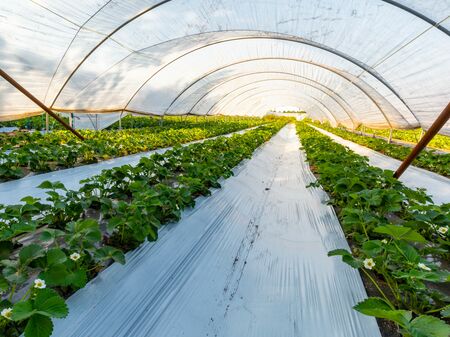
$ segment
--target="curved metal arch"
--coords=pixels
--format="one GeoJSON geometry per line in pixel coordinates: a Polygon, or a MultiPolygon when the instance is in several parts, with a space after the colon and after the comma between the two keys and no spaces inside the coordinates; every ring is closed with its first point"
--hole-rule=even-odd
{"type": "MultiPolygon", "coordinates": [[[[311,104],[319,103],[316,107],[316,109],[319,113],[321,115],[327,120],[329,120],[329,118],[327,115],[327,113],[331,115],[332,115],[330,110],[319,101],[312,97],[307,97],[302,100],[307,101],[311,99],[315,100],[311,104]],[[319,106],[323,105],[322,106],[322,107],[319,106]]],[[[252,99],[258,98],[261,93],[255,93],[257,94],[251,96],[246,99],[242,100],[241,103],[244,103],[251,100],[252,99]]],[[[296,97],[286,93],[287,94],[283,94],[283,96],[286,96],[294,98],[296,97]]],[[[265,105],[260,104],[259,103],[259,107],[265,105]]]]}
{"type": "MultiPolygon", "coordinates": [[[[309,102],[311,104],[309,96],[306,96],[300,99],[299,96],[291,94],[287,92],[282,94],[277,94],[277,96],[285,96],[289,97],[294,100],[293,101],[297,102],[294,104],[300,103],[303,101],[309,102]]],[[[329,120],[329,116],[327,116],[327,113],[323,111],[323,109],[318,106],[316,108],[316,114],[318,114],[323,117],[325,118],[323,119],[329,120]]],[[[258,98],[260,94],[256,93],[255,95],[249,96],[247,100],[243,100],[242,103],[244,103],[252,99],[257,98],[258,98]]],[[[266,104],[262,104],[260,102],[258,106],[269,106],[266,104]]],[[[327,110],[329,115],[330,114],[330,110],[327,110]]],[[[254,112],[257,109],[253,109],[254,112]]],[[[314,105],[314,102],[311,103],[314,105]]]]}
{"type": "MultiPolygon", "coordinates": [[[[326,88],[342,100],[349,106],[351,106],[341,96],[329,88],[316,81],[303,76],[292,73],[285,72],[265,71],[256,72],[248,73],[230,78],[216,85],[212,88],[206,91],[206,93],[200,97],[190,109],[188,114],[192,114],[192,112],[197,105],[210,93],[219,87],[236,79],[257,74],[279,74],[292,76],[308,80],[321,86],[326,88]]],[[[334,97],[325,91],[317,87],[310,84],[298,81],[298,82],[313,87],[318,90],[319,90],[325,94],[338,104],[344,111],[348,116],[352,122],[353,125],[356,126],[356,124],[353,118],[345,106],[334,97]]],[[[165,113],[168,111],[166,109],[165,113]]]]}
{"type": "MultiPolygon", "coordinates": [[[[313,105],[315,110],[306,114],[310,116],[313,114],[316,119],[319,116],[324,118],[325,120],[329,120],[329,118],[325,112],[318,106],[315,106],[313,102],[310,102],[309,98],[304,98],[300,100],[298,96],[293,96],[287,93],[282,95],[278,93],[278,96],[284,96],[289,99],[288,103],[294,105],[301,104],[306,101],[309,105],[313,105]]],[[[255,106],[253,107],[252,99],[260,98],[256,93],[254,96],[249,97],[249,99],[242,102],[246,106],[251,103],[252,107],[249,111],[253,113],[257,111],[262,110],[262,108],[268,109],[269,108],[273,108],[273,105],[269,105],[268,103],[264,103],[260,101],[259,102],[255,102],[255,106]]]]}
{"type": "Polygon", "coordinates": [[[111,3],[112,0],[108,0],[107,2],[102,5],[99,9],[84,22],[79,27],[77,31],[71,40],[69,44],[65,50],[54,72],[49,83],[44,97],[44,101],[42,102],[46,102],[47,96],[52,85],[54,79],[60,68],[63,61],[74,42],[80,32],[91,19],[104,8],[111,3]]]}
{"type": "MultiPolygon", "coordinates": [[[[315,99],[312,97],[307,97],[302,100],[307,101],[309,101],[309,99],[314,99],[315,102],[320,104],[316,106],[316,108],[320,115],[321,115],[326,118],[325,119],[329,120],[329,119],[326,114],[323,110],[324,107],[330,115],[330,110],[319,101],[315,99]],[[321,104],[323,107],[322,109],[320,106],[321,104]]],[[[258,97],[259,95],[259,93],[258,93],[254,95],[245,100],[242,100],[242,103],[244,103],[258,97]]],[[[287,96],[289,97],[292,95],[285,93],[287,94],[283,94],[283,96],[287,96]]],[[[264,106],[265,105],[259,104],[258,109],[260,106],[264,106]]],[[[292,96],[294,98],[297,96],[292,96]]]]}
{"type": "MultiPolygon", "coordinates": [[[[235,97],[232,97],[230,101],[224,104],[226,106],[230,104],[236,99],[247,92],[251,91],[253,89],[249,89],[235,97]]],[[[283,88],[272,88],[274,89],[270,89],[263,91],[265,92],[282,91],[287,89],[283,88]]],[[[332,113],[330,109],[326,108],[326,109],[330,114],[337,124],[339,124],[339,122],[335,115],[332,113]]],[[[207,115],[214,109],[215,109],[218,104],[214,104],[208,111],[206,115],[207,115]]],[[[246,86],[243,86],[239,88],[236,88],[233,92],[238,90],[246,86]]],[[[300,84],[304,84],[305,83],[294,81],[291,82],[296,82],[300,84]]],[[[241,101],[236,105],[239,105],[245,100],[241,101]]],[[[252,88],[255,89],[259,89],[262,87],[255,87],[257,88],[252,88]]],[[[312,99],[312,96],[308,96],[306,97],[311,97],[312,99]]],[[[216,103],[218,103],[222,100],[220,100],[216,103]]],[[[253,84],[259,82],[254,82],[253,84]]],[[[322,103],[322,105],[324,105],[325,106],[326,105],[322,103]]],[[[318,101],[317,99],[314,100],[318,101]]],[[[252,85],[251,84],[247,84],[250,85],[252,85]]]]}
{"type": "Polygon", "coordinates": [[[423,14],[409,7],[392,0],[379,0],[385,2],[403,10],[419,18],[433,26],[444,33],[448,36],[450,36],[450,30],[449,30],[430,18],[423,14]]]}
{"type": "MultiPolygon", "coordinates": [[[[376,79],[392,92],[405,106],[413,117],[419,122],[419,121],[407,103],[393,87],[373,69],[367,65],[355,59],[350,56],[318,43],[297,37],[281,36],[277,33],[273,33],[277,36],[252,36],[246,37],[246,36],[227,39],[220,41],[215,41],[190,50],[176,57],[172,60],[168,62],[154,73],[150,75],[132,95],[126,104],[123,109],[126,110],[131,102],[144,86],[159,73],[167,67],[185,56],[202,49],[218,44],[240,40],[264,39],[273,40],[279,40],[293,42],[307,45],[327,51],[350,62],[363,70],[363,71],[368,73],[376,79]]],[[[264,33],[263,31],[255,31],[257,32],[264,33]]],[[[349,81],[353,84],[355,82],[349,81]]],[[[388,122],[389,126],[390,122],[388,122]]]]}
{"type": "Polygon", "coordinates": [[[358,88],[364,95],[368,97],[371,102],[377,107],[389,126],[392,127],[392,124],[383,110],[373,97],[356,83],[355,83],[333,68],[325,65],[319,64],[309,61],[299,59],[282,57],[261,57],[259,58],[247,59],[231,63],[214,69],[204,74],[198,78],[194,81],[188,86],[180,92],[179,96],[190,88],[197,83],[206,77],[214,73],[229,67],[239,64],[256,61],[265,60],[285,60],[289,61],[309,64],[314,65],[327,70],[343,78],[351,84],[358,88]]]}
{"type": "MultiPolygon", "coordinates": [[[[268,102],[264,102],[259,95],[256,94],[252,96],[247,100],[244,100],[242,105],[245,109],[246,113],[251,116],[263,116],[265,112],[266,114],[270,114],[271,110],[274,106],[274,104],[269,104],[268,102]]],[[[308,99],[301,100],[297,97],[287,93],[279,94],[276,96],[281,100],[283,105],[285,104],[291,106],[297,106],[306,102],[310,103],[308,99]]],[[[324,113],[320,111],[321,115],[324,113]]]]}
{"type": "Polygon", "coordinates": [[[72,71],[58,92],[50,106],[52,108],[62,91],[70,80],[82,65],[95,51],[115,34],[130,23],[152,10],[157,8],[173,0],[164,0],[151,6],[132,17],[127,20],[121,24],[117,27],[100,41],[87,53],[76,67],[72,71]]]}
{"type": "MultiPolygon", "coordinates": [[[[312,99],[320,105],[322,106],[335,121],[337,125],[339,123],[335,117],[331,110],[322,103],[316,99],[311,96],[305,96],[307,97],[301,99],[309,101],[308,100],[312,99]]],[[[272,92],[275,90],[273,89],[269,89],[267,90],[263,90],[249,97],[247,97],[240,101],[240,102],[234,105],[238,105],[237,106],[248,100],[256,97],[267,92],[272,92]]],[[[225,104],[225,107],[238,97],[252,90],[247,90],[246,92],[242,93],[234,98],[229,102],[225,104]]],[[[299,97],[288,93],[286,93],[282,95],[285,95],[293,97],[299,97]]],[[[278,91],[283,90],[284,89],[274,89],[278,91]]],[[[260,89],[260,87],[256,87],[258,88],[252,88],[255,89],[260,89]]],[[[325,116],[327,119],[329,118],[325,116]]]]}
{"type": "MultiPolygon", "coordinates": [[[[157,3],[145,9],[134,16],[130,18],[121,24],[117,27],[94,46],[85,56],[75,68],[71,73],[62,86],[56,96],[54,100],[50,106],[52,108],[62,91],[75,73],[88,58],[104,43],[115,34],[130,23],[149,12],[173,0],[165,0],[157,3]]],[[[421,13],[416,11],[409,7],[392,0],[380,0],[380,1],[388,3],[421,19],[443,32],[448,36],[450,36],[450,31],[435,21],[425,15],[421,13]]],[[[408,105],[402,100],[404,99],[396,95],[405,105],[412,112],[408,105]]],[[[394,94],[396,93],[390,89],[394,94]]],[[[94,13],[97,14],[98,12],[94,13]]]]}
{"type": "MultiPolygon", "coordinates": [[[[282,89],[265,89],[261,91],[251,95],[243,99],[240,103],[244,103],[252,99],[261,98],[260,95],[267,92],[280,91],[284,90],[282,89]]],[[[300,103],[300,100],[298,96],[288,91],[276,94],[277,97],[284,96],[290,97],[290,98],[295,100],[298,103],[300,103]]],[[[238,97],[255,90],[262,89],[262,87],[254,87],[254,88],[247,90],[234,98],[224,106],[227,106],[232,103],[233,103],[234,99],[238,98],[238,97]]],[[[215,112],[210,114],[208,115],[210,116],[221,114],[221,112],[217,112],[216,114],[215,112]]],[[[304,99],[304,101],[309,101],[309,99],[304,99]]],[[[238,106],[238,104],[234,104],[234,106],[238,106]]],[[[208,116],[207,114],[204,116],[208,116]]],[[[255,110],[254,108],[253,111],[255,110]]]]}
{"type": "MultiPolygon", "coordinates": [[[[299,84],[306,85],[308,85],[302,82],[290,79],[265,79],[267,80],[263,80],[257,81],[240,86],[234,89],[222,97],[215,103],[210,107],[206,114],[207,115],[218,105],[225,99],[232,94],[237,91],[248,86],[253,85],[257,83],[269,82],[278,81],[289,82],[293,82],[299,84]]],[[[236,99],[247,92],[253,90],[251,89],[248,90],[241,93],[237,96],[232,98],[232,101],[236,99]]],[[[337,123],[339,123],[336,117],[333,113],[330,112],[331,115],[336,122],[337,123]]],[[[278,90],[286,90],[284,89],[280,89],[277,88],[273,89],[267,90],[268,92],[278,90]]],[[[326,110],[330,111],[329,109],[326,110]]]]}
{"type": "MultiPolygon", "coordinates": [[[[258,96],[269,92],[273,92],[275,90],[273,89],[268,89],[270,90],[265,90],[258,92],[253,95],[249,97],[245,97],[245,98],[240,100],[239,103],[235,103],[234,106],[238,106],[244,103],[253,98],[259,97],[258,96]]],[[[311,96],[306,96],[307,97],[303,98],[304,101],[308,101],[311,99],[323,106],[328,114],[335,120],[336,124],[336,125],[340,123],[335,119],[334,115],[331,111],[327,106],[311,96]]],[[[293,96],[287,92],[282,94],[277,94],[277,96],[283,96],[296,97],[294,96],[293,96]]],[[[224,109],[234,101],[234,99],[231,100],[231,101],[225,104],[224,109]]],[[[329,117],[324,114],[325,118],[329,120],[329,117]]],[[[277,89],[275,91],[281,91],[284,89],[277,89]]]]}

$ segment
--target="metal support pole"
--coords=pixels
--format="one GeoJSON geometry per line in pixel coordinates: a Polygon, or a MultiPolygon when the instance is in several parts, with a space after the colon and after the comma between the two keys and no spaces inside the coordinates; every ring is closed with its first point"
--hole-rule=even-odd
{"type": "Polygon", "coordinates": [[[84,140],[84,137],[75,130],[70,126],[56,114],[46,106],[34,96],[11,77],[4,71],[0,68],[0,76],[1,76],[18,90],[26,96],[43,110],[49,115],[51,116],[64,126],[68,130],[81,140],[84,140]]]}
{"type": "Polygon", "coordinates": [[[393,131],[393,130],[391,127],[388,140],[389,145],[392,141],[393,131]]]}
{"type": "Polygon", "coordinates": [[[46,133],[50,132],[49,131],[49,114],[46,113],[45,116],[45,121],[46,133]]]}
{"type": "Polygon", "coordinates": [[[413,149],[410,154],[403,162],[397,170],[394,175],[395,178],[399,178],[403,173],[410,165],[413,161],[428,144],[446,123],[450,118],[450,102],[448,104],[428,130],[413,149]]]}
{"type": "Polygon", "coordinates": [[[122,123],[121,120],[122,122],[122,117],[123,111],[122,111],[119,116],[119,130],[122,130],[122,123]]]}

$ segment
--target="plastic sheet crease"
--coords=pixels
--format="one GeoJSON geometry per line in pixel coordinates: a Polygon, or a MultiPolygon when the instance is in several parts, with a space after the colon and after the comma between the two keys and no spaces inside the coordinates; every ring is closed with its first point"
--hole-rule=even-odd
{"type": "Polygon", "coordinates": [[[147,244],[127,255],[128,263],[123,266],[115,264],[69,299],[70,315],[65,320],[56,320],[54,335],[69,337],[106,336],[128,336],[195,337],[202,336],[233,337],[237,336],[258,337],[288,336],[343,337],[381,337],[375,319],[358,313],[351,307],[366,296],[359,274],[336,257],[327,257],[327,251],[337,248],[348,248],[338,220],[332,208],[326,205],[326,195],[321,189],[305,188],[314,178],[300,151],[294,125],[289,125],[254,154],[252,158],[235,170],[236,175],[224,181],[222,188],[203,200],[192,210],[183,213],[182,219],[178,224],[165,227],[158,241],[147,244]]]}

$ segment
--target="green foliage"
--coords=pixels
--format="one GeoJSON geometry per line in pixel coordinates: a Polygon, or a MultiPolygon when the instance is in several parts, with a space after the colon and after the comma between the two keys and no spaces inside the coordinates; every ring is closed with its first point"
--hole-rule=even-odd
{"type": "MultiPolygon", "coordinates": [[[[46,117],[45,113],[41,115],[32,117],[29,117],[17,120],[2,122],[0,122],[0,127],[15,127],[19,129],[38,130],[45,130],[46,117]]],[[[49,129],[54,130],[61,130],[65,128],[57,121],[51,117],[49,119],[49,129]]],[[[68,123],[68,118],[60,116],[60,117],[68,123]]]]}
{"type": "MultiPolygon", "coordinates": [[[[321,124],[316,122],[310,122],[323,129],[343,138],[364,146],[386,155],[400,160],[404,160],[409,155],[411,151],[410,147],[389,143],[385,140],[382,139],[369,137],[351,132],[341,128],[335,128],[326,123],[321,124]]],[[[432,171],[445,176],[450,177],[450,154],[440,154],[433,151],[422,151],[418,157],[414,160],[413,165],[432,171]]],[[[440,136],[440,143],[449,144],[444,146],[442,148],[450,147],[450,137],[440,136]],[[442,140],[443,137],[445,141],[442,140]]]]}
{"type": "Polygon", "coordinates": [[[97,131],[83,130],[79,132],[87,139],[82,142],[68,131],[56,131],[46,134],[38,132],[17,132],[10,135],[0,133],[0,182],[20,178],[28,172],[40,173],[92,163],[108,159],[175,145],[228,133],[268,123],[270,119],[234,117],[213,117],[209,118],[183,117],[166,117],[163,125],[159,125],[159,119],[144,117],[126,117],[123,122],[126,128],[119,130],[114,126],[109,130],[97,131]]]}
{"type": "MultiPolygon", "coordinates": [[[[392,137],[394,140],[398,140],[416,144],[420,139],[422,132],[425,132],[421,129],[407,130],[394,129],[392,137]]],[[[442,150],[450,150],[450,137],[437,134],[431,141],[428,146],[429,147],[442,150]]],[[[364,133],[379,136],[388,139],[390,133],[389,129],[373,129],[365,127],[359,127],[356,131],[364,131],[364,133]]]]}
{"type": "Polygon", "coordinates": [[[396,322],[401,328],[403,336],[408,337],[448,337],[450,334],[450,326],[443,321],[435,317],[427,315],[420,315],[414,318],[411,311],[393,309],[382,298],[370,298],[361,302],[354,307],[354,309],[366,315],[387,319],[396,322]]]}
{"type": "Polygon", "coordinates": [[[341,256],[342,260],[353,268],[360,269],[374,285],[382,298],[370,298],[356,306],[355,309],[365,314],[394,321],[400,328],[404,337],[435,336],[448,336],[450,326],[436,316],[447,317],[450,299],[441,289],[450,279],[450,272],[440,267],[439,261],[449,261],[449,246],[450,204],[434,205],[424,191],[410,189],[394,178],[392,172],[369,166],[367,158],[358,155],[304,123],[297,123],[297,130],[311,167],[319,180],[310,187],[321,186],[330,194],[330,204],[335,206],[346,236],[352,244],[352,252],[340,248],[329,252],[329,256],[341,256]]]}
{"type": "Polygon", "coordinates": [[[39,290],[33,290],[27,300],[23,300],[17,303],[13,307],[12,316],[12,320],[17,322],[26,321],[25,331],[25,337],[46,337],[50,336],[53,330],[53,324],[50,318],[62,318],[66,317],[68,313],[68,309],[63,298],[58,295],[54,290],[48,289],[41,289],[39,290]]]}
{"type": "Polygon", "coordinates": [[[162,225],[180,220],[182,209],[194,206],[196,196],[211,194],[209,189],[221,187],[217,180],[232,176],[232,168],[244,159],[250,157],[256,148],[272,137],[287,121],[278,121],[229,137],[221,137],[183,147],[177,146],[164,153],[142,158],[136,166],[127,165],[107,170],[86,180],[79,192],[68,190],[62,183],[45,181],[39,187],[45,190],[48,196],[46,205],[38,199],[25,197],[20,205],[0,206],[0,221],[4,221],[3,238],[0,242],[0,290],[8,295],[8,300],[0,308],[12,308],[12,321],[0,317],[0,327],[5,327],[7,337],[15,337],[18,329],[25,332],[25,337],[49,337],[53,328],[52,318],[61,318],[67,316],[67,307],[58,293],[67,295],[82,287],[101,270],[112,262],[125,263],[125,252],[135,248],[145,241],[152,241],[158,239],[158,230],[162,225]],[[38,231],[33,243],[17,248],[16,235],[38,231]],[[17,299],[17,290],[29,289],[23,298],[17,299]],[[38,287],[29,281],[37,275],[40,283],[38,287]]]}

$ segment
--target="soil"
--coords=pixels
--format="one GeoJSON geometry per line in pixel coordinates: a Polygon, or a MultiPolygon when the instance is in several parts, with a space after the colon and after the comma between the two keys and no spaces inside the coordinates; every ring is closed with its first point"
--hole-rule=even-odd
{"type": "MultiPolygon", "coordinates": [[[[377,321],[382,337],[401,337],[403,336],[399,333],[397,325],[393,322],[385,319],[381,319],[377,318],[377,321]]],[[[360,274],[368,296],[371,297],[381,297],[378,291],[373,284],[365,274],[360,272],[360,274]]],[[[389,288],[382,281],[378,280],[377,281],[384,293],[389,294],[389,288]]]]}

